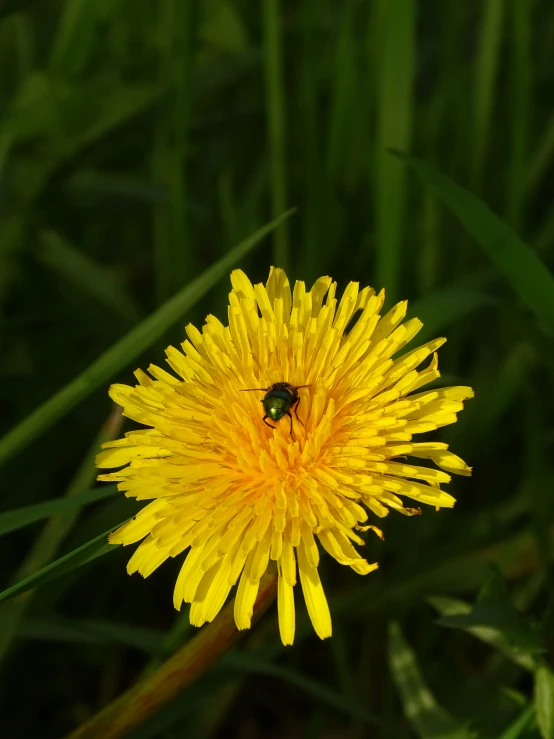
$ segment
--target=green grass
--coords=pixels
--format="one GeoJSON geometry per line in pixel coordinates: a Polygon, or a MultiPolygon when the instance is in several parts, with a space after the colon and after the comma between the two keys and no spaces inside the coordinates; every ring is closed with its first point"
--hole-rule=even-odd
{"type": "Polygon", "coordinates": [[[322,274],[386,288],[388,301],[409,298],[410,314],[424,319],[424,341],[443,334],[449,339],[439,359],[445,379],[475,387],[476,397],[457,425],[440,435],[474,467],[474,476],[451,484],[457,507],[410,520],[391,514],[383,523],[386,540],[366,545],[381,570],[362,579],[324,559],[321,574],[330,597],[336,636],[331,644],[317,641],[301,607],[294,649],[281,647],[272,610],[242,646],[131,736],[138,738],[276,736],[554,738],[554,679],[552,675],[554,483],[554,227],[551,182],[554,171],[554,15],[549,0],[497,0],[450,3],[418,0],[210,0],[182,3],[175,0],[6,0],[0,7],[0,585],[0,709],[3,735],[15,739],[62,737],[177,649],[194,633],[170,605],[176,570],[170,563],[146,581],[125,575],[126,551],[106,545],[103,534],[135,513],[132,503],[94,484],[93,460],[100,440],[121,434],[106,391],[110,382],[131,382],[133,369],[162,361],[164,346],[182,341],[186,322],[200,325],[208,312],[225,320],[230,268],[243,267],[256,282],[265,279],[270,264],[286,265],[292,278],[310,282],[322,274]],[[295,217],[270,224],[292,206],[295,217]]]}

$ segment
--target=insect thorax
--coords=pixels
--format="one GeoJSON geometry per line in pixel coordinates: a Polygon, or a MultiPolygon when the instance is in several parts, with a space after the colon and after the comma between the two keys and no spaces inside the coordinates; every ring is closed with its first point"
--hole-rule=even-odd
{"type": "Polygon", "coordinates": [[[269,392],[264,399],[263,402],[264,409],[266,413],[272,420],[277,421],[279,420],[288,412],[291,405],[291,399],[290,394],[286,391],[280,391],[279,390],[269,392]]]}

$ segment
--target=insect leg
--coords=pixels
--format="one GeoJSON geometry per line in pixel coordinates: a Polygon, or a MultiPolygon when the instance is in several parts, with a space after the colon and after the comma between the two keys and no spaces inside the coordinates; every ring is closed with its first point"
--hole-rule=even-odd
{"type": "Polygon", "coordinates": [[[297,410],[300,400],[300,398],[298,398],[293,407],[293,410],[295,414],[298,421],[304,426],[303,422],[301,420],[298,415],[297,410]]]}
{"type": "Polygon", "coordinates": [[[266,420],[268,417],[269,416],[265,415],[262,420],[267,426],[273,429],[277,428],[276,427],[268,423],[266,420]]]}
{"type": "Polygon", "coordinates": [[[287,411],[286,415],[288,415],[290,419],[290,435],[294,442],[294,440],[295,440],[293,432],[293,419],[291,414],[290,411],[287,411]]]}

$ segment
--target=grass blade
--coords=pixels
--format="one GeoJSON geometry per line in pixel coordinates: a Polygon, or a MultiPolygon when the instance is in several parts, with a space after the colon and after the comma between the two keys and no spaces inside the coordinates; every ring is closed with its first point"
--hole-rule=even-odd
{"type": "Polygon", "coordinates": [[[271,676],[288,682],[325,704],[330,706],[354,719],[362,720],[366,724],[376,725],[386,728],[381,720],[369,712],[363,707],[337,693],[325,685],[295,670],[268,662],[244,653],[235,653],[226,657],[223,665],[232,667],[236,670],[271,676]]]}
{"type": "Polygon", "coordinates": [[[400,260],[401,228],[404,221],[404,209],[406,182],[406,174],[400,163],[388,156],[387,149],[393,147],[408,151],[411,139],[413,83],[415,63],[415,41],[416,7],[415,0],[389,0],[383,4],[381,16],[383,45],[381,53],[381,67],[379,71],[379,89],[375,189],[376,220],[378,249],[377,256],[377,284],[386,287],[389,300],[397,298],[400,276],[400,260]]]}
{"type": "Polygon", "coordinates": [[[89,294],[113,313],[127,323],[135,323],[138,319],[140,312],[132,299],[107,271],[97,264],[87,255],[65,241],[57,232],[47,231],[40,235],[40,246],[37,255],[41,262],[79,289],[89,294]]]}
{"type": "Polygon", "coordinates": [[[52,47],[49,63],[50,72],[55,76],[66,77],[71,76],[75,77],[82,71],[94,47],[97,20],[99,15],[99,3],[95,0],[75,0],[64,5],[58,24],[57,31],[52,47]]]}
{"type": "MultiPolygon", "coordinates": [[[[71,505],[79,497],[78,492],[90,487],[96,477],[95,457],[98,449],[102,443],[113,440],[118,434],[121,428],[122,414],[118,407],[110,415],[94,439],[65,492],[65,497],[56,503],[65,505],[65,509],[51,514],[50,518],[34,541],[22,562],[12,577],[12,582],[22,580],[36,572],[53,560],[62,542],[73,526],[80,511],[80,506],[71,505]]],[[[0,661],[5,657],[16,634],[21,620],[31,601],[32,591],[28,591],[23,596],[9,602],[0,607],[0,661]]],[[[97,495],[107,492],[104,488],[93,493],[97,495]]],[[[48,506],[54,501],[48,501],[44,506],[48,506]]]]}
{"type": "Polygon", "coordinates": [[[193,60],[199,0],[189,0],[189,2],[172,2],[174,33],[173,61],[176,70],[174,112],[173,145],[171,164],[171,199],[172,237],[168,244],[169,250],[171,285],[171,294],[194,273],[195,250],[190,241],[190,231],[188,223],[189,186],[188,179],[189,139],[193,60]]]}
{"type": "MultiPolygon", "coordinates": [[[[112,739],[125,736],[133,729],[144,723],[148,718],[161,709],[188,687],[236,643],[243,632],[237,630],[233,616],[234,602],[230,601],[222,610],[213,622],[197,633],[187,644],[149,676],[136,684],[69,735],[68,739],[93,739],[97,737],[112,739]]],[[[277,574],[272,569],[261,577],[258,595],[253,607],[253,622],[257,621],[273,601],[276,594],[277,574]]]]}
{"type": "MultiPolygon", "coordinates": [[[[512,647],[507,641],[499,630],[488,626],[467,626],[463,629],[473,636],[497,650],[510,660],[529,671],[533,671],[535,663],[533,658],[528,654],[512,647]]],[[[472,609],[472,605],[462,600],[446,596],[431,596],[426,599],[438,612],[442,617],[467,614],[471,613],[472,609]]]]}
{"type": "Polygon", "coordinates": [[[519,399],[531,372],[537,364],[537,358],[535,350],[526,341],[514,345],[502,359],[499,367],[492,370],[486,382],[477,384],[477,408],[470,411],[467,418],[466,434],[462,434],[459,430],[453,431],[452,438],[456,438],[459,443],[458,451],[469,456],[481,448],[483,443],[498,425],[511,407],[519,399]],[[471,429],[471,433],[467,434],[468,425],[471,429]]]}
{"type": "MultiPolygon", "coordinates": [[[[281,30],[279,6],[279,0],[263,0],[263,14],[267,123],[270,158],[272,217],[285,211],[287,198],[286,190],[285,149],[285,109],[282,74],[281,43],[281,30]]],[[[287,224],[283,223],[274,233],[273,265],[284,269],[288,269],[288,233],[287,224]]]]}
{"type": "Polygon", "coordinates": [[[284,220],[292,214],[291,210],[261,228],[187,285],[183,289],[103,354],[81,374],[4,436],[0,441],[0,464],[10,458],[43,432],[50,428],[62,417],[97,388],[108,381],[117,372],[126,366],[163,335],[165,331],[191,307],[227,273],[229,269],[284,220]]]}
{"type": "Polygon", "coordinates": [[[478,189],[485,161],[490,132],[491,113],[493,108],[495,93],[495,86],[499,62],[505,0],[490,0],[482,5],[482,22],[475,74],[475,97],[474,101],[475,133],[472,149],[473,156],[472,169],[472,179],[473,187],[478,189]]]}
{"type": "Polygon", "coordinates": [[[441,238],[441,222],[439,204],[431,192],[425,190],[421,211],[421,234],[420,241],[421,245],[420,256],[417,263],[419,293],[424,294],[435,288],[440,272],[441,238]]]}
{"type": "Polygon", "coordinates": [[[405,714],[419,736],[425,739],[469,739],[475,735],[438,704],[425,682],[417,664],[415,655],[405,640],[397,623],[392,623],[389,630],[389,660],[391,671],[402,701],[405,714]]]}
{"type": "Polygon", "coordinates": [[[36,2],[36,0],[5,0],[0,7],[0,20],[6,16],[23,9],[27,6],[32,4],[36,2]]]}
{"type": "Polygon", "coordinates": [[[307,282],[314,281],[320,273],[321,253],[327,254],[326,208],[321,205],[325,202],[323,191],[324,182],[320,142],[321,136],[319,121],[318,103],[320,91],[320,59],[318,41],[318,29],[320,5],[317,0],[306,0],[302,6],[302,26],[301,51],[298,63],[298,76],[299,126],[301,130],[303,144],[302,151],[302,169],[303,177],[302,186],[304,195],[303,212],[303,229],[302,248],[298,266],[299,271],[307,282]]]}
{"type": "Polygon", "coordinates": [[[0,536],[22,528],[49,517],[76,511],[83,507],[104,499],[115,494],[117,490],[116,485],[110,485],[97,490],[88,491],[72,497],[63,497],[5,512],[0,514],[0,536]]]}
{"type": "Polygon", "coordinates": [[[527,198],[532,197],[541,181],[548,171],[551,165],[554,154],[554,117],[551,117],[546,126],[543,134],[537,143],[535,151],[531,159],[528,170],[525,189],[527,198]]]}
{"type": "Polygon", "coordinates": [[[138,650],[148,655],[157,655],[162,647],[163,633],[153,629],[141,628],[132,625],[85,619],[81,620],[60,618],[29,618],[22,623],[20,634],[22,638],[35,640],[74,643],[109,644],[124,645],[138,650]]]}
{"type": "Polygon", "coordinates": [[[551,667],[545,663],[539,666],[535,674],[535,701],[537,717],[537,722],[543,739],[554,739],[554,673],[551,667]]]}
{"type": "Polygon", "coordinates": [[[436,620],[438,624],[447,628],[464,629],[484,627],[493,630],[499,639],[504,639],[509,646],[524,653],[532,655],[543,651],[540,636],[537,631],[507,600],[503,601],[498,598],[486,598],[478,601],[469,613],[460,613],[444,616],[436,620]]]}
{"type": "Polygon", "coordinates": [[[527,707],[524,710],[516,720],[510,725],[506,731],[502,733],[500,739],[521,739],[519,738],[528,736],[527,730],[531,727],[535,718],[535,706],[532,704],[527,707]]]}
{"type": "Polygon", "coordinates": [[[0,602],[4,602],[29,590],[59,577],[95,559],[119,548],[120,545],[108,544],[107,537],[116,527],[112,527],[89,541],[22,580],[0,592],[0,602]]]}
{"type": "Polygon", "coordinates": [[[335,71],[332,83],[332,96],[326,157],[327,175],[329,183],[339,179],[344,172],[345,168],[344,164],[348,159],[348,148],[351,143],[352,122],[351,118],[352,102],[355,97],[358,87],[356,77],[356,47],[354,3],[347,3],[343,9],[337,36],[335,56],[335,71]]]}
{"type": "Polygon", "coordinates": [[[468,314],[494,304],[494,298],[483,290],[484,286],[484,285],[453,286],[432,292],[424,297],[410,303],[408,317],[418,317],[423,323],[423,327],[417,336],[417,342],[424,343],[442,331],[446,327],[458,321],[468,314]]]}
{"type": "Polygon", "coordinates": [[[512,97],[511,106],[511,133],[510,160],[508,170],[507,219],[516,231],[521,228],[525,182],[528,170],[529,122],[533,99],[531,92],[532,88],[531,47],[531,3],[527,0],[512,0],[512,21],[511,25],[513,50],[510,55],[512,80],[510,85],[512,97]]]}
{"type": "Polygon", "coordinates": [[[532,310],[549,334],[554,335],[554,278],[536,254],[518,237],[514,231],[481,200],[423,161],[405,155],[399,152],[393,152],[402,158],[460,221],[467,231],[474,236],[487,255],[508,281],[524,303],[532,310]]]}

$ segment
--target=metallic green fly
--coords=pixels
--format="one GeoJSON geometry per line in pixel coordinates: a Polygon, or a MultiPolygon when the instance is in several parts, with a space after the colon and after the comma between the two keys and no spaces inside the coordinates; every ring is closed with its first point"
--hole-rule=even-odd
{"type": "Polygon", "coordinates": [[[243,389],[243,391],[262,391],[266,393],[264,397],[261,401],[263,405],[265,412],[263,419],[264,423],[271,428],[277,428],[266,421],[267,417],[277,423],[283,416],[288,415],[290,419],[290,433],[293,438],[292,430],[293,422],[291,410],[295,413],[297,420],[302,424],[297,413],[297,409],[300,399],[298,392],[299,389],[308,387],[310,385],[294,386],[287,382],[278,382],[266,388],[255,388],[243,389]]]}

